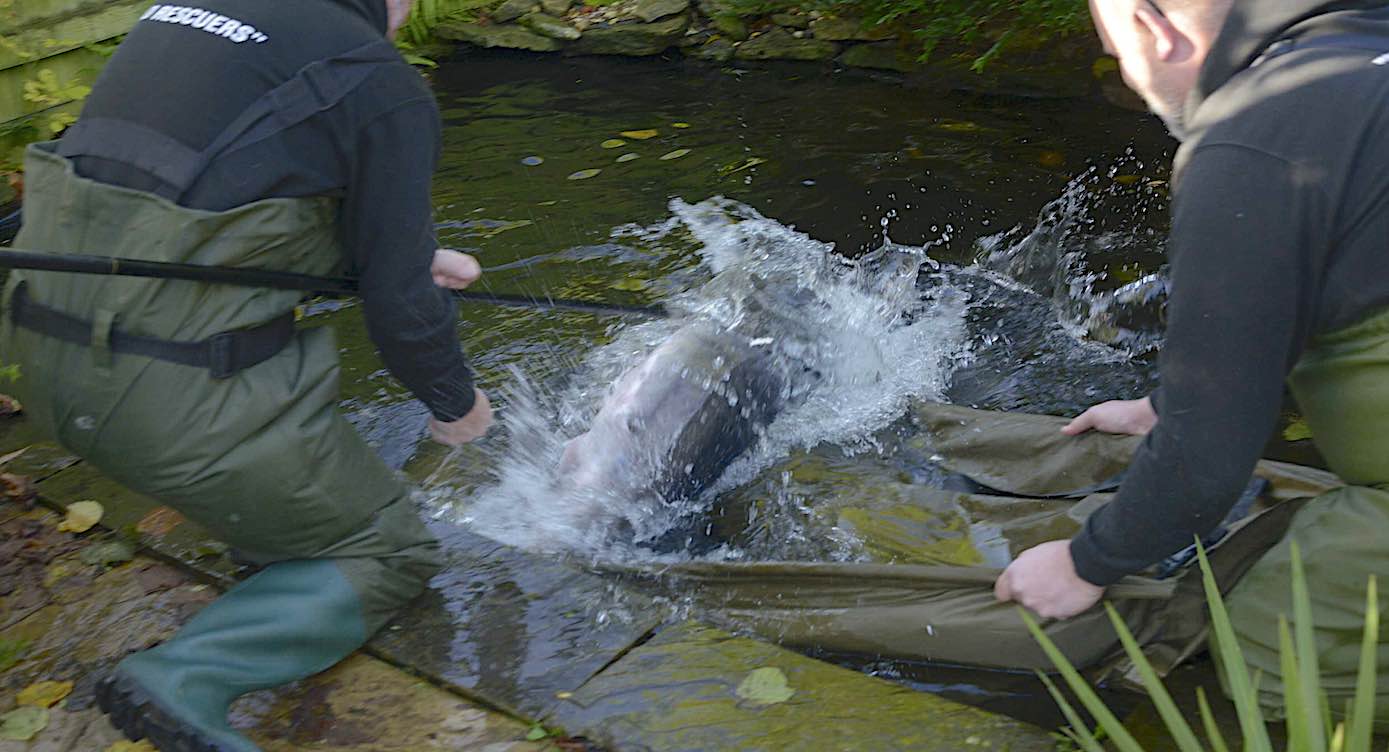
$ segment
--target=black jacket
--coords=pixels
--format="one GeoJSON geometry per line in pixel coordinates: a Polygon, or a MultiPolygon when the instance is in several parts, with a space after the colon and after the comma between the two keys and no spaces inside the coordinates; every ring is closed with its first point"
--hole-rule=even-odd
{"type": "MultiPolygon", "coordinates": [[[[434,97],[419,75],[402,61],[383,65],[344,101],[269,139],[225,152],[212,162],[179,202],[192,208],[219,211],[270,197],[332,196],[341,198],[339,224],[348,270],[360,276],[366,327],[389,369],[443,421],[463,417],[473,406],[472,377],[458,343],[453,299],[433,284],[430,269],[435,243],[430,187],[440,148],[440,121],[434,97]]],[[[102,71],[82,115],[131,121],[174,138],[193,149],[203,149],[251,103],[307,65],[381,39],[386,29],[385,0],[209,0],[187,7],[236,20],[214,25],[177,23],[178,13],[146,13],[102,71]]],[[[91,179],[141,190],[159,191],[160,180],[125,163],[79,156],[75,169],[91,179]]]]}
{"type": "Polygon", "coordinates": [[[1079,575],[1101,586],[1139,570],[1188,545],[1218,525],[1239,496],[1279,419],[1284,381],[1311,337],[1349,326],[1389,306],[1389,59],[1389,1],[1239,0],[1202,69],[1197,88],[1184,108],[1189,134],[1177,155],[1170,252],[1172,285],[1157,404],[1159,422],[1138,451],[1116,500],[1092,516],[1070,547],[1079,575]],[[1350,34],[1369,39],[1368,49],[1313,45],[1312,38],[1350,34]],[[1292,38],[1312,45],[1284,54],[1264,56],[1276,41],[1292,38]]]}

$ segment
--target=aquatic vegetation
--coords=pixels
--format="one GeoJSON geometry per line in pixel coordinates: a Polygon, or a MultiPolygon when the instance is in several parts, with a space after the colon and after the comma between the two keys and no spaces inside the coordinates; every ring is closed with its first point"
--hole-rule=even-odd
{"type": "MultiPolygon", "coordinates": [[[[1366,613],[1354,699],[1344,708],[1337,708],[1343,719],[1337,722],[1320,680],[1310,598],[1298,546],[1292,547],[1293,626],[1289,626],[1286,616],[1280,617],[1280,650],[1285,698],[1288,750],[1370,752],[1373,739],[1379,616],[1376,579],[1372,576],[1368,581],[1366,613]]],[[[1242,750],[1269,751],[1273,748],[1266,725],[1268,720],[1258,701],[1259,676],[1250,677],[1204,549],[1198,548],[1214,640],[1223,647],[1218,658],[1240,720],[1242,750]]],[[[1126,752],[1142,752],[1141,745],[1070,664],[1026,612],[1022,617],[1082,705],[1098,721],[1100,732],[1092,731],[1050,678],[1038,673],[1071,725],[1064,732],[1074,744],[1087,752],[1113,748],[1126,752]],[[1100,744],[1101,732],[1109,744],[1100,744]]],[[[1202,752],[1203,746],[1117,612],[1106,603],[1110,619],[1173,741],[1182,752],[1202,752]]],[[[1222,752],[1230,748],[1217,726],[1206,698],[1198,689],[1200,720],[1212,750],[1222,752]]]]}

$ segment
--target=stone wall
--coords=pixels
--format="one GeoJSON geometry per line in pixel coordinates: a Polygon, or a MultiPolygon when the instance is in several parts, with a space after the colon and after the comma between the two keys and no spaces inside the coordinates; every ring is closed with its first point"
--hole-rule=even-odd
{"type": "Polygon", "coordinates": [[[1117,74],[1111,65],[1097,64],[1103,53],[1091,34],[1031,46],[1019,45],[993,60],[982,72],[970,67],[981,51],[942,43],[926,64],[919,60],[923,42],[904,21],[875,26],[865,19],[814,11],[797,11],[758,15],[741,14],[723,0],[625,0],[602,6],[581,5],[572,0],[507,0],[478,22],[446,22],[436,29],[437,37],[475,47],[502,48],[573,55],[651,56],[677,53],[716,65],[751,64],[767,61],[793,61],[880,72],[920,84],[1025,96],[1081,96],[1116,91],[1117,74]]]}

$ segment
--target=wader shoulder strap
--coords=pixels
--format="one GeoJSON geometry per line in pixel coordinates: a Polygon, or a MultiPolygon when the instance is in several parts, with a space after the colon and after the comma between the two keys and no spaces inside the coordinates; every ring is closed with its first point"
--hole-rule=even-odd
{"type": "Polygon", "coordinates": [[[136,123],[110,118],[84,118],[72,127],[59,142],[58,153],[64,157],[91,156],[121,162],[153,174],[167,185],[157,192],[163,197],[178,201],[204,172],[211,161],[225,152],[265,140],[339,104],[382,64],[400,61],[399,55],[389,41],[382,39],[331,58],[316,61],[299,70],[295,75],[253,102],[202,150],[196,150],[169,136],[136,123]]]}

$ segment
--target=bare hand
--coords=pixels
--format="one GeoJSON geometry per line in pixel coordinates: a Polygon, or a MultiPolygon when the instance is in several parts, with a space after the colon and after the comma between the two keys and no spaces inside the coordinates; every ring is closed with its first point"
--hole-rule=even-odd
{"type": "Polygon", "coordinates": [[[1119,401],[1110,401],[1092,407],[1063,427],[1062,432],[1068,435],[1078,435],[1092,429],[1107,433],[1143,436],[1150,432],[1157,422],[1158,418],[1149,397],[1137,400],[1119,401]]]}
{"type": "Polygon", "coordinates": [[[475,440],[485,435],[493,422],[492,410],[488,399],[482,391],[475,388],[475,404],[468,414],[457,420],[449,422],[443,422],[431,416],[429,424],[431,436],[435,442],[448,446],[458,446],[475,440]]]}
{"type": "Polygon", "coordinates": [[[1015,601],[1044,618],[1061,619],[1069,618],[1087,610],[1098,602],[1104,593],[1104,588],[1092,584],[1079,577],[1075,570],[1068,540],[1056,540],[1040,544],[1021,553],[995,582],[995,596],[1000,602],[1015,601]]]}
{"type": "Polygon", "coordinates": [[[431,272],[435,285],[443,288],[460,290],[464,289],[479,279],[482,272],[479,262],[472,255],[441,248],[436,250],[431,267],[431,272]]]}

